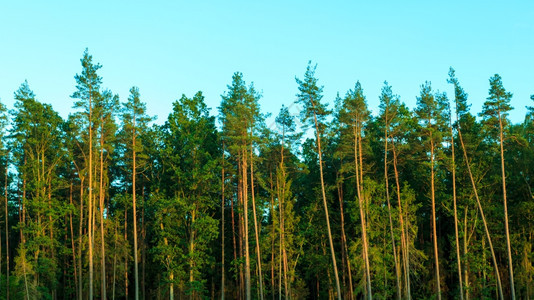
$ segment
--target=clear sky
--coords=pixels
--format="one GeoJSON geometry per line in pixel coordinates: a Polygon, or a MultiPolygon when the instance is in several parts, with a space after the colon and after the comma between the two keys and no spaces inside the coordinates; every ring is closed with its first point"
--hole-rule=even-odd
{"type": "Polygon", "coordinates": [[[208,105],[215,113],[233,73],[239,71],[264,95],[260,102],[263,112],[277,113],[282,104],[291,105],[297,91],[295,76],[302,77],[309,59],[318,64],[316,76],[324,87],[324,99],[332,104],[337,92],[343,95],[358,79],[363,86],[370,108],[377,113],[378,97],[384,80],[388,81],[403,101],[413,108],[422,83],[427,80],[432,82],[433,87],[452,95],[452,88],[446,82],[449,65],[454,67],[461,84],[468,93],[473,112],[478,114],[488,93],[489,79],[494,73],[499,73],[507,90],[513,92],[511,117],[514,122],[523,121],[526,105],[532,105],[529,96],[534,93],[534,1],[246,1],[52,1],[0,1],[0,98],[9,108],[13,108],[13,93],[26,78],[40,101],[50,103],[64,118],[73,110],[70,96],[75,90],[74,74],[81,72],[80,59],[86,46],[96,62],[102,63],[103,88],[108,88],[125,100],[130,86],[137,85],[151,115],[157,115],[159,124],[166,119],[174,101],[184,94],[191,96],[198,90],[203,90],[208,105]]]}

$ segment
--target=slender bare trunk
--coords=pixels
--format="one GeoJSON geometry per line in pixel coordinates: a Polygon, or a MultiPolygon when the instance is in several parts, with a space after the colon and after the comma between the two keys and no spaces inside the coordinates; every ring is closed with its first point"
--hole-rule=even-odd
{"type": "Polygon", "coordinates": [[[115,298],[116,279],[116,269],[117,251],[117,223],[115,223],[114,230],[114,250],[113,269],[113,275],[112,294],[112,299],[114,300],[115,298]]]}
{"type": "Polygon", "coordinates": [[[410,271],[409,256],[409,240],[408,227],[404,220],[404,215],[402,207],[400,186],[399,175],[397,165],[397,154],[396,149],[394,143],[392,148],[393,152],[393,164],[395,176],[396,187],[398,206],[399,212],[399,216],[401,228],[401,250],[403,251],[404,263],[404,269],[406,296],[407,299],[411,299],[410,271]]]}
{"type": "Polygon", "coordinates": [[[89,248],[89,296],[89,300],[93,300],[93,229],[93,190],[93,144],[92,111],[92,100],[90,96],[89,101],[89,125],[88,123],[89,131],[89,166],[88,164],[89,172],[88,192],[89,200],[89,217],[88,221],[89,225],[88,234],[89,242],[88,240],[89,248]]]}
{"type": "Polygon", "coordinates": [[[78,253],[78,268],[79,272],[78,283],[78,299],[83,300],[83,281],[82,258],[82,247],[83,239],[82,241],[83,231],[83,225],[84,207],[83,202],[84,202],[83,198],[84,190],[84,177],[80,177],[80,213],[79,230],[78,253]]]}
{"type": "Polygon", "coordinates": [[[105,251],[105,247],[104,224],[104,197],[103,182],[104,164],[103,160],[104,146],[104,121],[101,116],[101,125],[100,148],[100,174],[99,191],[100,223],[101,247],[101,295],[102,299],[107,299],[106,294],[106,274],[105,251]]]}
{"type": "MultiPolygon", "coordinates": [[[[235,225],[234,206],[234,199],[232,198],[230,202],[231,206],[231,220],[232,228],[231,233],[232,231],[233,247],[233,257],[234,261],[237,261],[237,249],[236,242],[235,225]]],[[[239,278],[240,277],[236,276],[236,286],[240,286],[239,283],[239,278]]]]}
{"type": "Polygon", "coordinates": [[[314,120],[316,131],[316,135],[318,151],[320,171],[321,187],[323,201],[327,226],[327,231],[330,245],[331,255],[334,271],[335,279],[336,283],[337,295],[338,300],[341,300],[341,291],[338,273],[334,248],[330,225],[328,209],[326,197],[325,186],[324,182],[323,169],[322,155],[320,135],[319,124],[318,126],[317,116],[315,112],[315,103],[311,99],[314,110],[314,120]]]}
{"type": "Polygon", "coordinates": [[[516,296],[515,295],[514,279],[512,259],[511,253],[511,249],[509,229],[508,212],[507,203],[506,180],[505,169],[504,152],[504,148],[503,141],[504,143],[503,132],[503,127],[501,113],[499,109],[498,113],[500,134],[500,146],[501,166],[502,174],[503,196],[504,207],[505,223],[505,231],[507,247],[507,256],[509,268],[509,274],[511,294],[512,300],[515,300],[516,296]]]}
{"type": "Polygon", "coordinates": [[[222,247],[221,260],[222,264],[221,277],[221,300],[225,300],[225,180],[224,157],[224,142],[223,145],[222,155],[221,188],[221,221],[222,247]]]}
{"type": "Polygon", "coordinates": [[[135,300],[139,300],[139,289],[138,266],[138,256],[137,252],[138,248],[137,233],[137,228],[136,205],[136,131],[135,124],[136,118],[135,113],[132,121],[133,125],[132,146],[132,197],[133,209],[132,207],[133,213],[133,228],[134,250],[134,267],[135,289],[135,300]]]}
{"type": "MultiPolygon", "coordinates": [[[[73,261],[74,272],[75,290],[77,300],[79,297],[78,292],[79,294],[78,285],[78,280],[76,255],[75,244],[75,239],[74,235],[73,222],[72,211],[69,211],[69,222],[70,224],[71,242],[72,253],[73,261]]],[[[69,193],[69,197],[70,205],[73,206],[73,185],[71,181],[70,186],[69,193]]]]}
{"type": "Polygon", "coordinates": [[[434,143],[432,133],[430,133],[430,141],[431,147],[430,151],[431,165],[431,192],[432,214],[432,219],[433,241],[435,261],[436,275],[437,293],[438,300],[442,299],[441,298],[441,288],[440,281],[439,264],[438,249],[437,240],[436,217],[435,199],[434,172],[434,143]]]}
{"type": "Polygon", "coordinates": [[[355,168],[356,182],[357,192],[359,207],[360,217],[362,232],[362,253],[365,266],[366,282],[366,294],[368,299],[372,299],[372,294],[370,274],[370,266],[368,257],[368,253],[366,229],[366,220],[364,211],[363,194],[361,183],[360,169],[359,162],[359,153],[358,148],[361,148],[358,138],[358,133],[356,132],[360,129],[355,126],[353,127],[354,145],[354,154],[355,168]]]}
{"type": "MultiPolygon", "coordinates": [[[[487,225],[486,219],[484,214],[478,194],[473,176],[471,170],[468,158],[467,153],[463,140],[461,132],[460,124],[458,122],[458,131],[459,137],[463,151],[464,157],[473,189],[477,203],[478,208],[483,222],[486,235],[489,245],[492,256],[492,258],[494,265],[497,284],[500,299],[504,299],[499,271],[497,262],[490,235],[487,225]]],[[[458,121],[458,115],[457,118],[458,121]]]]}
{"type": "Polygon", "coordinates": [[[271,239],[271,287],[272,299],[274,300],[275,298],[275,289],[274,268],[275,258],[274,254],[275,248],[275,239],[274,212],[274,198],[273,185],[272,170],[270,173],[270,179],[271,201],[270,206],[272,224],[271,239]]]}
{"type": "MultiPolygon", "coordinates": [[[[129,289],[128,285],[129,281],[128,274],[128,255],[126,255],[125,258],[125,271],[124,275],[125,289],[125,298],[128,299],[129,289]]],[[[125,207],[125,213],[124,218],[125,216],[124,229],[124,238],[125,242],[128,242],[127,220],[128,216],[127,211],[127,207],[125,207]]]]}
{"type": "MultiPolygon", "coordinates": [[[[254,225],[256,245],[257,259],[259,278],[260,299],[263,300],[263,282],[261,256],[259,240],[259,233],[257,221],[256,208],[255,202],[254,183],[254,171],[253,150],[252,143],[251,141],[250,164],[250,172],[251,172],[250,176],[251,182],[251,192],[253,211],[254,225]]],[[[252,131],[251,134],[252,136],[252,131]]]]}
{"type": "Polygon", "coordinates": [[[143,184],[141,185],[142,193],[142,199],[143,203],[142,208],[142,214],[141,218],[142,222],[141,228],[142,232],[141,239],[141,251],[142,269],[141,274],[142,272],[141,281],[141,296],[143,300],[145,300],[146,293],[145,286],[146,264],[146,233],[145,210],[145,189],[143,184]]]}
{"type": "MultiPolygon", "coordinates": [[[[21,228],[21,239],[24,249],[24,254],[22,258],[24,281],[26,299],[29,300],[29,289],[27,276],[26,265],[26,250],[24,245],[26,244],[25,235],[23,230],[21,228]]],[[[23,177],[22,198],[22,223],[24,227],[27,224],[25,223],[26,217],[26,177],[25,173],[23,173],[23,177]]],[[[26,155],[24,155],[24,166],[26,166],[27,158],[26,160],[26,155]]],[[[24,154],[26,154],[26,152],[24,149],[24,154]]]]}
{"type": "Polygon", "coordinates": [[[401,290],[400,273],[398,260],[393,229],[393,225],[391,213],[391,208],[389,190],[388,165],[388,130],[389,122],[387,113],[386,111],[385,118],[384,147],[384,177],[385,181],[386,197],[388,209],[388,213],[390,229],[395,267],[396,274],[397,294],[397,299],[401,299],[402,295],[401,294],[401,290]]]}
{"type": "Polygon", "coordinates": [[[459,233],[458,228],[457,203],[456,190],[456,177],[455,168],[456,170],[455,161],[454,134],[452,124],[450,124],[451,144],[452,169],[453,187],[453,205],[454,215],[455,237],[456,247],[457,265],[459,280],[460,295],[460,299],[463,300],[464,298],[463,287],[461,259],[460,256],[459,233]]]}
{"type": "Polygon", "coordinates": [[[244,216],[244,231],[245,269],[245,287],[246,299],[249,300],[251,299],[251,285],[250,264],[249,241],[248,218],[248,183],[247,176],[248,170],[247,159],[247,155],[246,144],[242,151],[242,182],[243,186],[242,190],[243,196],[243,204],[244,208],[243,212],[244,216]]]}
{"type": "MultiPolygon", "coordinates": [[[[464,209],[464,234],[463,249],[464,257],[467,257],[468,249],[467,244],[468,246],[468,241],[467,234],[468,236],[467,221],[467,205],[464,209]]],[[[465,281],[465,285],[466,289],[465,298],[467,300],[469,300],[470,296],[469,291],[470,290],[469,285],[469,281],[468,270],[467,265],[464,269],[464,275],[463,277],[465,281]]]]}
{"type": "Polygon", "coordinates": [[[6,162],[5,179],[4,193],[5,203],[5,226],[6,260],[6,299],[9,300],[10,296],[10,272],[9,241],[9,224],[8,201],[8,165],[6,162]]]}
{"type": "Polygon", "coordinates": [[[348,295],[351,300],[354,298],[353,292],[353,288],[352,275],[349,254],[347,244],[347,239],[346,239],[344,219],[343,198],[343,190],[342,183],[340,183],[338,189],[339,200],[340,206],[341,228],[342,237],[343,251],[347,266],[347,270],[349,283],[349,293],[348,295]]]}
{"type": "Polygon", "coordinates": [[[281,244],[283,268],[284,280],[284,286],[285,298],[289,300],[290,288],[288,282],[287,274],[288,270],[287,255],[285,243],[285,212],[284,205],[286,193],[286,181],[284,159],[284,151],[285,129],[284,127],[282,136],[281,153],[281,158],[280,169],[283,181],[279,183],[283,186],[281,186],[281,192],[279,197],[280,215],[281,240],[280,242],[281,244]]]}

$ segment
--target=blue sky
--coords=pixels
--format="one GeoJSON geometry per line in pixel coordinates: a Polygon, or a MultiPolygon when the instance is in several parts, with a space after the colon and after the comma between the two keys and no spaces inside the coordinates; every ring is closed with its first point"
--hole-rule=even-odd
{"type": "Polygon", "coordinates": [[[297,91],[295,76],[302,77],[309,59],[318,64],[317,75],[324,88],[324,100],[332,103],[338,91],[342,96],[358,79],[363,87],[370,107],[376,114],[379,94],[384,81],[388,81],[403,101],[413,108],[422,82],[429,80],[434,88],[452,94],[452,89],[446,82],[448,67],[453,66],[462,85],[468,93],[473,113],[479,112],[489,89],[488,79],[495,73],[499,73],[507,90],[513,92],[511,117],[514,122],[523,121],[526,105],[532,105],[529,96],[534,93],[534,1],[357,1],[250,1],[0,1],[0,98],[9,108],[13,108],[13,93],[26,78],[40,101],[50,103],[64,117],[73,111],[71,95],[75,88],[74,74],[81,72],[80,59],[86,46],[96,62],[102,63],[103,87],[108,88],[125,100],[132,85],[138,86],[150,114],[158,116],[158,124],[166,119],[172,107],[171,103],[182,95],[192,96],[197,90],[202,90],[214,114],[235,70],[242,72],[246,81],[252,82],[263,95],[260,103],[264,112],[277,113],[282,104],[291,105],[297,91]]]}

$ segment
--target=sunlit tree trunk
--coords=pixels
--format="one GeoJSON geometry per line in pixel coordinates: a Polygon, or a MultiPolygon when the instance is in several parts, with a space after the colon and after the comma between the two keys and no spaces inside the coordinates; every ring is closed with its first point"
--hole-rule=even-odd
{"type": "Polygon", "coordinates": [[[117,252],[117,223],[115,223],[114,230],[114,250],[113,269],[113,274],[112,293],[112,299],[114,300],[115,298],[116,279],[116,270],[117,252]]]}
{"type": "Polygon", "coordinates": [[[347,241],[345,231],[344,211],[343,206],[343,188],[341,182],[338,186],[338,193],[340,208],[341,227],[342,239],[342,249],[346,263],[347,267],[347,272],[349,284],[349,289],[348,298],[352,300],[354,298],[353,291],[353,287],[351,267],[348,249],[347,245],[347,241]]]}
{"type": "Polygon", "coordinates": [[[83,242],[82,238],[83,234],[84,210],[84,201],[83,197],[84,193],[84,177],[80,177],[80,213],[79,230],[78,253],[78,270],[79,268],[78,287],[79,291],[78,294],[79,300],[83,300],[83,280],[82,259],[82,248],[83,242]]]}
{"type": "Polygon", "coordinates": [[[437,239],[436,216],[435,200],[434,171],[434,150],[435,152],[434,142],[432,136],[432,131],[430,134],[430,148],[431,170],[431,193],[432,215],[432,224],[433,240],[436,274],[437,294],[438,300],[441,299],[441,287],[440,280],[439,263],[438,250],[437,239]]]}
{"type": "Polygon", "coordinates": [[[393,152],[393,164],[395,176],[396,189],[398,205],[401,230],[401,250],[403,250],[404,261],[404,265],[406,297],[407,299],[411,299],[410,273],[409,253],[410,253],[409,239],[408,228],[404,220],[404,214],[402,209],[401,196],[399,176],[397,165],[397,154],[396,149],[394,143],[392,148],[393,152]]]}
{"type": "Polygon", "coordinates": [[[322,152],[321,145],[320,132],[319,127],[315,110],[315,104],[313,103],[313,99],[310,99],[314,108],[314,122],[316,130],[316,135],[318,152],[319,160],[320,171],[321,187],[323,201],[327,226],[327,233],[328,235],[333,265],[336,284],[337,296],[338,300],[341,300],[341,291],[338,274],[335,253],[331,231],[329,217],[327,202],[326,197],[325,186],[323,172],[322,152]]]}
{"type": "MultiPolygon", "coordinates": [[[[129,284],[128,271],[128,254],[127,256],[126,254],[124,263],[125,265],[124,279],[125,287],[125,298],[128,299],[129,289],[128,282],[129,284]]],[[[124,228],[124,239],[126,243],[128,240],[128,229],[127,222],[128,216],[127,211],[127,207],[125,207],[125,212],[124,219],[125,217],[124,228]]]]}
{"type": "Polygon", "coordinates": [[[400,273],[398,260],[393,229],[393,225],[391,213],[391,208],[389,190],[388,165],[388,129],[389,123],[387,112],[385,114],[385,120],[384,143],[384,175],[385,183],[386,197],[388,209],[388,215],[389,219],[390,231],[392,241],[392,245],[395,267],[397,290],[397,299],[401,299],[401,290],[400,273]]]}
{"type": "MultiPolygon", "coordinates": [[[[259,278],[259,287],[260,299],[263,300],[263,283],[261,255],[260,249],[259,238],[259,233],[257,220],[256,209],[255,199],[254,186],[254,171],[253,150],[252,143],[251,141],[250,158],[250,169],[251,175],[250,173],[251,185],[251,192],[253,211],[254,225],[256,245],[257,259],[259,278]]],[[[251,136],[252,134],[252,128],[251,130],[251,136]]],[[[287,298],[287,292],[286,295],[287,298]]]]}
{"type": "Polygon", "coordinates": [[[6,257],[6,299],[9,300],[10,296],[10,272],[9,239],[9,224],[8,201],[8,164],[6,161],[5,180],[4,192],[5,206],[5,223],[6,257]]]}
{"type": "MultiPolygon", "coordinates": [[[[72,259],[74,270],[74,279],[76,298],[79,299],[78,281],[77,264],[76,256],[75,241],[73,225],[73,222],[72,211],[69,211],[69,221],[70,227],[71,241],[72,255],[73,261],[72,259]]],[[[69,202],[72,207],[73,207],[73,185],[71,181],[69,189],[69,202]]]]}
{"type": "Polygon", "coordinates": [[[464,299],[463,287],[462,272],[461,260],[460,255],[459,234],[458,229],[457,203],[456,190],[456,168],[455,161],[454,134],[452,124],[450,124],[451,146],[452,167],[452,171],[453,197],[454,223],[455,229],[455,235],[457,263],[458,274],[459,278],[460,298],[462,300],[464,299]]]}
{"type": "Polygon", "coordinates": [[[245,287],[246,299],[249,300],[251,299],[251,285],[250,264],[249,241],[248,218],[248,184],[247,175],[248,171],[247,156],[246,145],[242,150],[242,181],[243,189],[242,187],[243,199],[243,205],[244,209],[243,213],[244,217],[244,233],[245,267],[245,287]]]}
{"type": "Polygon", "coordinates": [[[504,148],[503,141],[504,143],[503,132],[503,126],[502,121],[501,112],[499,109],[498,113],[499,125],[500,148],[501,166],[502,175],[503,195],[504,208],[505,222],[505,230],[507,249],[507,257],[508,261],[510,282],[511,296],[513,300],[515,300],[515,294],[514,279],[512,259],[511,253],[511,249],[509,229],[508,212],[507,200],[506,183],[505,167],[504,154],[504,148]]]}
{"type": "Polygon", "coordinates": [[[93,143],[92,138],[93,140],[92,107],[92,97],[89,97],[89,122],[88,126],[89,132],[89,162],[88,166],[89,172],[88,191],[89,207],[89,217],[88,222],[89,226],[88,230],[89,266],[89,300],[93,300],[93,235],[94,230],[93,225],[93,143]]]}
{"type": "Polygon", "coordinates": [[[133,208],[132,206],[133,214],[133,228],[134,250],[134,266],[135,288],[135,300],[139,300],[139,289],[138,266],[138,257],[137,251],[138,247],[137,238],[137,228],[136,205],[136,130],[135,126],[136,119],[135,112],[132,119],[133,128],[132,143],[132,200],[133,208]]]}
{"type": "Polygon", "coordinates": [[[224,144],[223,142],[222,159],[221,182],[221,233],[222,237],[221,248],[221,260],[222,264],[221,269],[221,300],[225,300],[225,185],[224,152],[224,144]]]}
{"type": "Polygon", "coordinates": [[[466,164],[470,179],[477,203],[478,207],[484,226],[484,228],[491,252],[495,270],[495,274],[497,282],[498,291],[500,299],[504,299],[499,271],[497,261],[493,247],[485,216],[481,205],[473,176],[471,170],[467,153],[466,148],[463,141],[460,125],[458,125],[458,133],[462,148],[466,164]]]}
{"type": "Polygon", "coordinates": [[[290,288],[288,285],[287,272],[288,272],[287,261],[287,257],[285,241],[285,212],[284,205],[286,192],[286,188],[284,158],[284,150],[285,128],[282,135],[281,153],[280,172],[282,173],[282,177],[283,181],[278,183],[281,185],[281,191],[279,194],[280,226],[280,232],[281,256],[283,267],[284,284],[284,288],[285,298],[289,300],[290,288]]]}
{"type": "Polygon", "coordinates": [[[104,122],[103,117],[101,117],[100,124],[101,128],[100,141],[100,167],[99,190],[99,206],[100,210],[99,214],[100,218],[101,249],[101,295],[102,299],[107,299],[106,294],[106,274],[105,251],[105,246],[104,223],[104,192],[103,183],[104,163],[103,159],[104,147],[104,122]]]}
{"type": "Polygon", "coordinates": [[[362,232],[362,253],[365,266],[366,286],[366,294],[368,299],[372,299],[372,294],[370,274],[370,266],[368,256],[368,249],[366,223],[366,219],[364,211],[363,191],[362,186],[362,182],[360,182],[362,178],[360,173],[362,168],[360,167],[361,161],[360,159],[361,153],[358,148],[362,147],[359,140],[358,136],[359,126],[353,123],[354,147],[354,152],[355,168],[357,193],[359,206],[360,217],[362,232]]]}

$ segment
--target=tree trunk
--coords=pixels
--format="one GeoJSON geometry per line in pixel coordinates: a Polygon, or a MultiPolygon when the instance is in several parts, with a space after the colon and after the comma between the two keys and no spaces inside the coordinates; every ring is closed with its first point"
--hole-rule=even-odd
{"type": "Polygon", "coordinates": [[[246,147],[242,149],[242,175],[243,177],[242,182],[243,186],[242,191],[243,195],[244,217],[244,232],[245,268],[245,285],[246,299],[249,300],[251,299],[251,286],[250,263],[249,245],[248,218],[248,185],[247,174],[248,172],[246,147]]]}
{"type": "MultiPolygon", "coordinates": [[[[79,297],[78,282],[77,265],[76,256],[75,244],[74,239],[75,241],[73,225],[72,211],[69,211],[69,221],[70,225],[71,241],[72,254],[73,260],[72,259],[74,270],[74,278],[76,298],[78,299],[79,297]]],[[[71,206],[73,206],[73,185],[71,181],[69,191],[69,201],[71,206]]]]}
{"type": "MultiPolygon", "coordinates": [[[[463,245],[464,257],[467,257],[468,249],[467,245],[468,243],[467,237],[468,233],[467,224],[467,205],[464,209],[464,238],[463,245]]],[[[470,296],[469,292],[470,288],[469,287],[469,281],[468,270],[467,265],[464,269],[464,275],[463,277],[465,281],[465,285],[466,289],[465,298],[467,300],[469,300],[470,296]]]]}
{"type": "Polygon", "coordinates": [[[141,215],[142,224],[141,228],[142,232],[142,237],[141,248],[142,254],[141,261],[142,259],[142,263],[141,290],[141,295],[143,300],[145,300],[146,293],[145,286],[146,263],[146,232],[145,211],[145,187],[143,183],[141,187],[142,191],[142,199],[143,203],[142,208],[142,217],[141,215]]]}
{"type": "Polygon", "coordinates": [[[274,200],[273,183],[272,172],[270,169],[270,185],[271,193],[270,191],[271,197],[271,208],[270,206],[271,214],[272,229],[271,234],[271,287],[272,299],[274,300],[275,298],[275,287],[274,266],[275,260],[274,256],[275,246],[275,240],[274,235],[275,237],[274,215],[274,200]]]}
{"type": "Polygon", "coordinates": [[[100,174],[99,191],[100,223],[101,245],[101,295],[102,299],[107,299],[106,294],[106,274],[105,251],[105,247],[104,224],[104,197],[103,182],[104,164],[103,160],[104,144],[104,121],[101,116],[101,124],[100,147],[100,174]]]}
{"type": "Polygon", "coordinates": [[[88,228],[89,260],[89,300],[93,300],[93,229],[93,194],[93,167],[93,144],[92,111],[92,100],[90,96],[89,101],[89,125],[88,123],[89,131],[89,166],[88,164],[89,172],[88,194],[89,198],[89,217],[88,221],[89,230],[88,228]]]}
{"type": "Polygon", "coordinates": [[[281,182],[282,188],[279,198],[280,222],[281,236],[280,234],[281,240],[280,242],[281,244],[283,268],[284,280],[284,284],[285,298],[289,299],[290,288],[289,288],[287,276],[288,269],[287,264],[287,256],[285,242],[285,217],[284,206],[286,191],[286,181],[284,161],[284,147],[285,131],[284,127],[282,137],[281,156],[281,160],[280,167],[282,175],[283,182],[281,182]]]}
{"type": "MultiPolygon", "coordinates": [[[[254,171],[253,150],[252,143],[251,141],[250,164],[250,169],[251,175],[250,173],[251,185],[251,192],[253,211],[254,225],[256,245],[257,259],[259,278],[260,299],[262,300],[264,299],[263,294],[263,284],[262,267],[259,239],[259,233],[257,221],[256,208],[255,202],[254,183],[254,171]]],[[[252,131],[251,134],[252,136],[252,131]]]]}
{"type": "Polygon", "coordinates": [[[504,207],[505,223],[505,229],[507,248],[507,256],[509,268],[509,274],[511,294],[512,300],[515,300],[515,294],[514,279],[512,259],[511,253],[511,249],[509,229],[508,212],[507,203],[506,180],[505,170],[504,151],[504,147],[503,143],[504,141],[503,134],[503,130],[502,119],[500,109],[498,112],[500,135],[500,146],[501,166],[502,174],[503,196],[504,207]]]}
{"type": "Polygon", "coordinates": [[[82,261],[82,246],[83,242],[82,238],[83,234],[83,221],[84,209],[83,200],[84,184],[83,186],[84,181],[84,177],[80,177],[80,212],[79,231],[78,254],[78,268],[79,272],[78,281],[78,287],[79,291],[78,294],[78,298],[79,300],[83,300],[83,278],[82,261]]]}
{"type": "MultiPolygon", "coordinates": [[[[241,159],[238,159],[238,195],[238,203],[237,207],[238,211],[238,228],[239,232],[238,234],[239,258],[242,259],[245,257],[244,242],[245,233],[244,232],[244,218],[243,213],[244,209],[243,182],[243,178],[242,171],[243,167],[241,159]]],[[[245,272],[244,267],[241,262],[239,265],[239,293],[238,298],[241,299],[246,296],[245,287],[245,272]]]]}
{"type": "Polygon", "coordinates": [[[342,241],[343,247],[342,251],[343,251],[347,266],[347,270],[349,283],[349,293],[348,295],[350,300],[354,299],[353,290],[352,274],[351,269],[349,254],[347,245],[347,241],[345,231],[344,216],[343,201],[343,190],[342,183],[340,183],[338,189],[339,201],[340,207],[341,227],[342,241]]]}
{"type": "Polygon", "coordinates": [[[362,147],[360,146],[358,138],[358,132],[359,128],[353,127],[354,143],[354,151],[355,169],[357,193],[358,199],[360,216],[362,232],[362,253],[364,261],[366,278],[365,277],[366,285],[367,299],[372,299],[372,294],[370,274],[370,266],[369,262],[368,253],[366,229],[366,220],[364,211],[363,194],[362,196],[363,190],[362,189],[360,180],[361,180],[359,157],[362,153],[357,150],[362,147]]]}
{"type": "Polygon", "coordinates": [[[6,161],[5,180],[4,192],[5,204],[5,226],[6,260],[6,299],[9,300],[10,296],[10,272],[9,241],[9,224],[8,201],[8,165],[6,161]]]}
{"type": "MultiPolygon", "coordinates": [[[[478,208],[483,222],[486,235],[489,245],[494,265],[499,295],[500,299],[504,299],[501,281],[496,258],[491,239],[486,220],[477,191],[476,186],[471,170],[466,150],[462,137],[460,125],[458,125],[458,132],[464,156],[470,179],[473,189],[477,203],[478,208]]],[[[457,118],[458,121],[458,115],[457,118]]]]}
{"type": "Polygon", "coordinates": [[[388,213],[390,229],[395,267],[396,274],[397,294],[397,299],[401,299],[401,290],[400,273],[395,242],[391,212],[391,208],[389,190],[388,169],[388,165],[387,161],[388,157],[388,125],[389,127],[387,112],[386,113],[385,118],[384,147],[384,175],[385,183],[386,197],[388,209],[388,213]]]}
{"type": "Polygon", "coordinates": [[[437,240],[436,217],[435,198],[434,175],[434,144],[433,140],[432,133],[430,133],[430,141],[431,147],[430,151],[431,165],[431,192],[432,214],[432,221],[433,241],[435,261],[436,275],[437,292],[437,296],[438,300],[442,299],[441,298],[441,288],[440,281],[439,264],[438,249],[437,240]]]}
{"type": "Polygon", "coordinates": [[[135,300],[139,300],[139,289],[138,266],[138,256],[137,252],[138,248],[137,237],[137,228],[136,205],[136,142],[135,113],[133,119],[133,125],[132,148],[132,197],[133,209],[132,207],[133,213],[133,228],[134,250],[134,267],[135,289],[135,300]]]}
{"type": "Polygon", "coordinates": [[[115,223],[114,234],[114,250],[113,269],[113,275],[112,294],[112,299],[115,300],[115,296],[116,278],[116,269],[117,251],[117,223],[115,223]]]}
{"type": "Polygon", "coordinates": [[[399,215],[401,230],[401,250],[403,251],[404,263],[404,269],[406,296],[407,299],[411,299],[410,271],[409,256],[410,250],[408,226],[404,221],[401,199],[401,193],[400,188],[399,175],[397,165],[397,154],[396,149],[394,143],[392,148],[393,152],[393,165],[394,169],[396,186],[399,215]]]}
{"type": "Polygon", "coordinates": [[[331,231],[327,204],[325,188],[323,172],[322,152],[321,147],[320,133],[318,124],[317,117],[315,110],[315,105],[311,99],[314,110],[314,121],[316,130],[316,134],[318,151],[320,171],[321,187],[323,201],[327,226],[327,233],[328,235],[334,271],[335,279],[336,283],[337,295],[338,300],[341,300],[341,291],[338,274],[335,253],[331,231]]]}
{"type": "Polygon", "coordinates": [[[221,273],[221,300],[225,300],[225,181],[224,158],[224,142],[223,144],[222,156],[221,187],[221,231],[222,236],[221,255],[221,260],[222,264],[221,273]]]}
{"type": "Polygon", "coordinates": [[[460,250],[459,240],[458,223],[457,208],[456,185],[455,160],[454,135],[453,131],[452,124],[450,124],[451,144],[452,170],[452,174],[453,180],[452,179],[453,186],[453,202],[454,218],[455,234],[456,250],[458,275],[459,277],[460,299],[463,300],[464,298],[463,289],[463,285],[461,265],[460,250]]]}
{"type": "MultiPolygon", "coordinates": [[[[231,217],[232,229],[233,249],[233,257],[234,261],[237,261],[237,249],[235,231],[235,225],[234,206],[234,199],[232,198],[230,202],[231,206],[231,217]]],[[[236,273],[236,287],[239,287],[239,278],[236,273]]]]}
{"type": "MultiPolygon", "coordinates": [[[[128,299],[129,289],[128,285],[129,281],[128,274],[128,255],[126,255],[125,258],[125,271],[124,275],[125,285],[125,298],[128,299]]],[[[128,215],[127,212],[127,208],[125,205],[125,211],[124,234],[124,239],[126,244],[128,241],[127,236],[128,238],[127,232],[128,234],[127,228],[128,230],[127,223],[127,219],[128,215]]]]}

